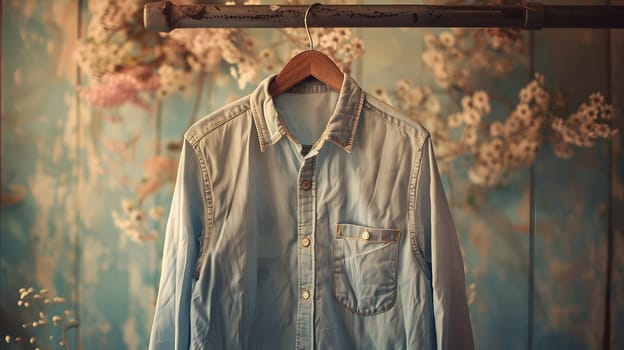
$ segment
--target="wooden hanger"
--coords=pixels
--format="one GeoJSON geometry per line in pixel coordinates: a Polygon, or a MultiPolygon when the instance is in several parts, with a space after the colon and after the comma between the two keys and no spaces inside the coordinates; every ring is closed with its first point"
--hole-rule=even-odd
{"type": "Polygon", "coordinates": [[[311,35],[307,23],[307,18],[309,13],[312,8],[321,3],[313,3],[306,11],[304,18],[304,23],[310,44],[310,49],[298,54],[291,59],[287,63],[269,85],[269,92],[272,97],[275,97],[308,78],[313,77],[327,85],[336,91],[340,91],[344,78],[344,74],[331,58],[319,51],[314,50],[311,35]]]}

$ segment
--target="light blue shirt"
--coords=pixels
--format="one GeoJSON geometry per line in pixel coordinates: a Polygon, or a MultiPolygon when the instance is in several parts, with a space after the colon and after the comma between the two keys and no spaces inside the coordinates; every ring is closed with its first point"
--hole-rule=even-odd
{"type": "Polygon", "coordinates": [[[165,238],[160,284],[149,349],[473,349],[473,340],[466,299],[463,262],[454,225],[441,183],[429,134],[420,124],[361,90],[347,74],[338,93],[315,81],[306,82],[274,99],[267,93],[271,75],[261,82],[254,92],[197,121],[186,133],[165,238]]]}

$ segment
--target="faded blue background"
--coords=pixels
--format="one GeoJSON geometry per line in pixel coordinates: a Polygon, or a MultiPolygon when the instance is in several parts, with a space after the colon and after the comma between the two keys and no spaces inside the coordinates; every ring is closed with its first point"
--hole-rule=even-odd
{"type": "MultiPolygon", "coordinates": [[[[76,87],[87,83],[75,63],[74,50],[90,15],[86,1],[67,0],[45,1],[32,0],[2,2],[1,167],[3,199],[0,226],[0,335],[61,337],[57,328],[22,329],[21,324],[33,318],[33,309],[18,308],[19,287],[49,288],[51,294],[65,296],[65,304],[47,308],[46,312],[61,314],[64,309],[74,310],[81,325],[67,333],[72,349],[146,349],[159,275],[163,223],[153,222],[151,227],[160,233],[155,242],[140,244],[129,240],[114,226],[111,214],[132,191],[127,182],[141,179],[143,160],[153,153],[153,138],[168,142],[179,139],[192,113],[193,95],[168,97],[161,107],[161,119],[154,120],[151,113],[132,106],[98,112],[78,97],[76,87]],[[129,135],[140,132],[142,141],[133,146],[125,161],[103,168],[99,160],[114,156],[103,146],[102,138],[129,135]],[[123,116],[123,126],[103,122],[114,116],[123,116]]],[[[475,283],[476,298],[470,307],[477,349],[601,349],[605,343],[611,349],[624,349],[624,145],[621,135],[588,150],[579,150],[571,161],[554,157],[548,146],[541,150],[533,167],[514,172],[507,184],[489,190],[472,185],[466,175],[466,163],[453,161],[444,179],[465,256],[467,284],[475,283]],[[607,250],[612,250],[612,274],[607,273],[607,250]],[[610,338],[604,339],[607,324],[610,338]]],[[[533,70],[545,74],[548,85],[559,86],[577,106],[592,92],[601,91],[616,107],[615,125],[624,131],[624,31],[553,29],[524,34],[531,49],[525,61],[503,80],[482,80],[483,88],[515,101],[519,89],[531,79],[533,70]]],[[[359,29],[355,31],[366,41],[366,53],[354,68],[353,75],[364,89],[392,88],[398,79],[409,78],[417,85],[436,87],[420,58],[424,46],[422,29],[359,29]]],[[[207,83],[200,95],[199,115],[203,115],[250,90],[240,91],[232,78],[207,83]]],[[[146,204],[168,207],[171,191],[167,185],[146,204]]],[[[259,37],[271,31],[256,30],[259,37]]],[[[583,4],[608,4],[589,0],[583,4]]]]}

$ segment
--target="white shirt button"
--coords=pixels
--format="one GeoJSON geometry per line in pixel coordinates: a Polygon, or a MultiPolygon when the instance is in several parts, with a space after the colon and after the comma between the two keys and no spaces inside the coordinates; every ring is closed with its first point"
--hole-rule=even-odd
{"type": "Polygon", "coordinates": [[[305,300],[306,300],[310,298],[310,292],[306,289],[304,289],[301,293],[301,298],[305,300]]]}
{"type": "Polygon", "coordinates": [[[301,242],[302,246],[305,247],[309,247],[311,243],[311,242],[310,238],[306,237],[304,237],[301,242]]]}
{"type": "Polygon", "coordinates": [[[370,233],[366,230],[362,232],[361,237],[362,239],[367,240],[370,238],[370,233]]]}

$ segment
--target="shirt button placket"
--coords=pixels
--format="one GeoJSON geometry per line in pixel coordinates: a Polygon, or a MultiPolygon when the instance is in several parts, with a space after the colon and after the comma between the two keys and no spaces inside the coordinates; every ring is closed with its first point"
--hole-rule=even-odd
{"type": "Polygon", "coordinates": [[[314,177],[314,172],[316,161],[316,157],[307,157],[299,173],[297,198],[298,206],[298,240],[300,243],[298,247],[299,304],[297,310],[297,326],[296,349],[313,349],[313,344],[314,332],[313,328],[314,324],[314,289],[315,283],[314,278],[315,274],[314,249],[313,239],[314,235],[314,230],[316,201],[314,177]]]}

